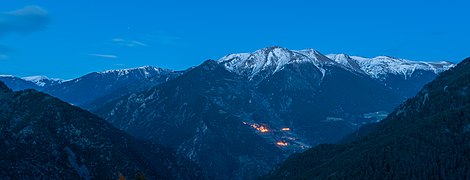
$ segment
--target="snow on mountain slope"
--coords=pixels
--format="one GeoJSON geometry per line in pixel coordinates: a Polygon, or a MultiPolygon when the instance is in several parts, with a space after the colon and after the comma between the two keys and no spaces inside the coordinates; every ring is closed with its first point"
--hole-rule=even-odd
{"type": "Polygon", "coordinates": [[[99,72],[99,74],[117,74],[118,76],[119,77],[128,75],[131,73],[142,73],[140,74],[147,78],[152,76],[156,74],[167,73],[172,71],[170,70],[161,68],[150,66],[144,66],[142,67],[132,68],[126,69],[108,70],[107,71],[99,72]]]}
{"type": "Polygon", "coordinates": [[[246,76],[251,79],[262,72],[267,72],[267,75],[271,75],[283,69],[285,65],[295,63],[311,63],[318,67],[323,74],[325,73],[324,69],[320,67],[326,64],[335,64],[335,62],[323,55],[317,51],[312,49],[303,50],[299,51],[292,51],[285,48],[279,47],[268,47],[256,51],[252,53],[246,53],[234,54],[228,55],[218,60],[218,62],[224,65],[227,70],[246,76]]]}
{"type": "Polygon", "coordinates": [[[149,66],[144,66],[142,67],[126,69],[110,70],[99,72],[93,72],[72,80],[66,81],[60,84],[46,88],[44,92],[48,93],[65,101],[82,107],[100,98],[113,94],[118,97],[124,93],[143,90],[142,88],[162,83],[171,78],[172,76],[178,74],[172,70],[149,66]],[[145,83],[149,85],[139,85],[145,83]]]}
{"type": "Polygon", "coordinates": [[[12,75],[0,75],[0,77],[15,77],[12,75]]]}
{"type": "Polygon", "coordinates": [[[438,74],[450,68],[455,66],[455,64],[446,61],[434,62],[414,61],[386,56],[379,56],[372,58],[368,58],[357,56],[349,56],[345,54],[331,54],[326,56],[328,57],[336,62],[356,71],[361,72],[368,75],[373,78],[378,79],[382,79],[388,74],[403,75],[405,79],[413,74],[417,70],[429,71],[438,74]]]}
{"type": "Polygon", "coordinates": [[[349,56],[345,54],[335,54],[325,55],[313,49],[299,50],[290,50],[280,47],[268,47],[256,51],[252,53],[247,53],[231,54],[221,58],[218,62],[224,65],[227,70],[246,76],[251,79],[258,75],[266,76],[271,75],[283,69],[287,64],[300,63],[311,63],[317,67],[324,75],[326,70],[323,67],[327,65],[337,66],[345,69],[367,75],[375,79],[381,79],[388,74],[401,75],[405,76],[405,79],[413,74],[417,70],[429,71],[438,74],[456,65],[446,61],[435,62],[413,61],[409,60],[384,56],[379,56],[372,58],[367,58],[356,56],[349,56]]]}
{"type": "Polygon", "coordinates": [[[65,80],[53,78],[49,78],[45,76],[31,76],[27,77],[24,77],[21,79],[32,82],[41,87],[43,87],[47,85],[51,85],[63,83],[62,82],[65,80]]]}

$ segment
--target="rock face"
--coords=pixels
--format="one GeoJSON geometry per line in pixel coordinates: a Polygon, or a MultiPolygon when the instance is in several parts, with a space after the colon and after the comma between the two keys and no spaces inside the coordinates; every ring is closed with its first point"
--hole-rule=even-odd
{"type": "Polygon", "coordinates": [[[204,177],[197,168],[184,158],[176,156],[174,150],[152,143],[145,143],[134,138],[121,131],[102,119],[86,111],[68,104],[48,95],[32,90],[13,92],[0,80],[0,152],[0,179],[105,179],[115,179],[121,174],[127,177],[133,177],[139,173],[143,173],[149,179],[191,179],[204,177]]]}
{"type": "Polygon", "coordinates": [[[470,118],[470,57],[460,63],[456,67],[444,72],[433,81],[425,86],[418,94],[401,105],[383,121],[372,126],[367,126],[350,135],[344,143],[335,145],[320,145],[303,153],[292,156],[265,179],[345,179],[349,178],[362,179],[399,179],[403,178],[446,179],[470,179],[470,156],[468,152],[470,136],[469,130],[470,118]]]}
{"type": "Polygon", "coordinates": [[[408,88],[407,84],[415,84],[419,88],[443,71],[454,65],[446,62],[432,63],[413,62],[397,59],[394,66],[376,62],[364,63],[360,60],[346,60],[329,58],[314,50],[293,51],[279,47],[270,47],[250,53],[228,55],[217,61],[209,60],[173,79],[144,91],[130,94],[95,109],[94,112],[121,129],[136,137],[160,143],[178,149],[178,153],[189,158],[198,164],[213,177],[221,179],[252,179],[267,172],[278,163],[294,152],[300,152],[314,145],[335,142],[364,124],[379,121],[414,92],[419,90],[414,87],[408,88]],[[369,72],[377,66],[388,69],[386,74],[374,74],[369,72]],[[394,72],[407,72],[402,74],[394,72]]]}

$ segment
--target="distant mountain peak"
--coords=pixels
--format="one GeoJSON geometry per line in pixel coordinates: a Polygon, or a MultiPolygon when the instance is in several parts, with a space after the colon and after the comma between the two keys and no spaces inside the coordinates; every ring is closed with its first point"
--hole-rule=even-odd
{"type": "Polygon", "coordinates": [[[12,75],[0,75],[0,77],[15,77],[12,75]]]}
{"type": "Polygon", "coordinates": [[[54,78],[49,78],[46,76],[31,76],[27,77],[24,77],[21,79],[32,82],[41,87],[43,87],[49,84],[54,84],[61,83],[65,80],[54,78]]]}
{"type": "Polygon", "coordinates": [[[389,74],[404,76],[406,78],[410,76],[417,70],[429,71],[438,74],[456,65],[452,63],[445,61],[435,62],[415,61],[387,56],[378,56],[371,58],[367,58],[359,56],[351,56],[344,54],[330,54],[326,56],[328,57],[336,62],[356,71],[361,72],[373,78],[378,79],[383,78],[389,74]]]}
{"type": "Polygon", "coordinates": [[[342,53],[340,54],[330,54],[326,55],[326,56],[335,61],[350,59],[352,58],[347,54],[342,53]]]}
{"type": "Polygon", "coordinates": [[[259,50],[262,51],[271,51],[277,49],[283,50],[287,50],[289,49],[279,46],[268,46],[270,47],[266,47],[259,50]]]}
{"type": "Polygon", "coordinates": [[[231,54],[224,57],[218,60],[218,62],[224,65],[227,70],[246,76],[251,79],[262,72],[266,72],[263,74],[273,74],[283,69],[285,65],[289,64],[298,63],[311,63],[318,67],[322,66],[324,64],[334,63],[334,62],[319,52],[313,49],[309,49],[297,51],[289,50],[289,49],[277,46],[274,46],[261,49],[251,53],[247,53],[231,54]]]}
{"type": "Polygon", "coordinates": [[[402,76],[408,77],[412,74],[417,70],[429,71],[438,74],[455,66],[455,64],[445,61],[435,62],[415,61],[404,59],[387,56],[378,56],[373,58],[352,57],[361,65],[361,69],[369,75],[375,78],[380,78],[387,74],[404,75],[402,76]]]}
{"type": "Polygon", "coordinates": [[[218,61],[210,60],[211,59],[204,61],[200,66],[201,68],[209,70],[213,70],[219,66],[221,66],[216,62],[218,61]]]}
{"type": "Polygon", "coordinates": [[[250,53],[244,53],[232,54],[225,56],[218,60],[219,63],[224,65],[227,70],[247,77],[252,80],[257,75],[267,76],[271,75],[283,69],[287,64],[300,63],[310,63],[314,65],[325,75],[326,70],[322,67],[325,65],[331,65],[340,67],[354,72],[361,73],[376,79],[384,79],[388,74],[403,76],[405,79],[413,74],[417,70],[427,71],[438,74],[456,65],[446,61],[435,62],[415,61],[387,56],[379,56],[372,58],[368,58],[357,56],[352,56],[345,54],[334,54],[324,55],[315,49],[295,50],[290,50],[286,48],[278,46],[273,46],[260,49],[250,53]]]}
{"type": "Polygon", "coordinates": [[[168,72],[172,72],[172,70],[168,69],[161,68],[152,66],[144,66],[140,67],[123,69],[108,70],[100,72],[97,73],[100,74],[117,74],[120,76],[122,76],[127,75],[133,72],[139,72],[143,73],[146,77],[151,77],[154,72],[161,73],[168,72]]]}

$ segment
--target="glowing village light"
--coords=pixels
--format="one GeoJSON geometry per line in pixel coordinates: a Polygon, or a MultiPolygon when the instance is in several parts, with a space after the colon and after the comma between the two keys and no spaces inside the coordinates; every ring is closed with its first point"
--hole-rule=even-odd
{"type": "Polygon", "coordinates": [[[283,141],[279,141],[275,143],[279,146],[288,146],[288,143],[283,141]]]}
{"type": "Polygon", "coordinates": [[[250,124],[246,122],[243,122],[243,124],[248,125],[260,132],[262,133],[266,133],[270,131],[269,130],[266,126],[262,125],[259,125],[255,123],[256,124],[250,124]]]}
{"type": "Polygon", "coordinates": [[[251,125],[252,127],[259,131],[263,133],[269,132],[269,129],[266,127],[262,125],[258,125],[255,124],[251,125]]]}
{"type": "Polygon", "coordinates": [[[288,131],[292,130],[288,127],[285,127],[280,130],[284,131],[288,131]]]}

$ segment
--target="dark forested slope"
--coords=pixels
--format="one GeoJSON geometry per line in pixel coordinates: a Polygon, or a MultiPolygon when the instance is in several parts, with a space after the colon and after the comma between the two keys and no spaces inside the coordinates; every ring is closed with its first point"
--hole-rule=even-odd
{"type": "Polygon", "coordinates": [[[95,115],[45,94],[32,90],[13,92],[0,80],[0,179],[115,179],[120,174],[128,177],[132,177],[139,173],[143,173],[147,177],[153,179],[194,179],[201,175],[199,171],[187,161],[176,156],[173,150],[158,145],[144,143],[131,137],[95,115]]]}
{"type": "Polygon", "coordinates": [[[399,107],[383,121],[372,128],[368,127],[367,134],[357,137],[348,143],[335,145],[320,145],[303,153],[292,156],[269,175],[265,178],[274,179],[324,179],[328,178],[337,179],[398,179],[402,178],[411,179],[470,179],[470,118],[470,57],[455,67],[443,73],[435,80],[424,87],[415,97],[410,99],[399,107]]]}

